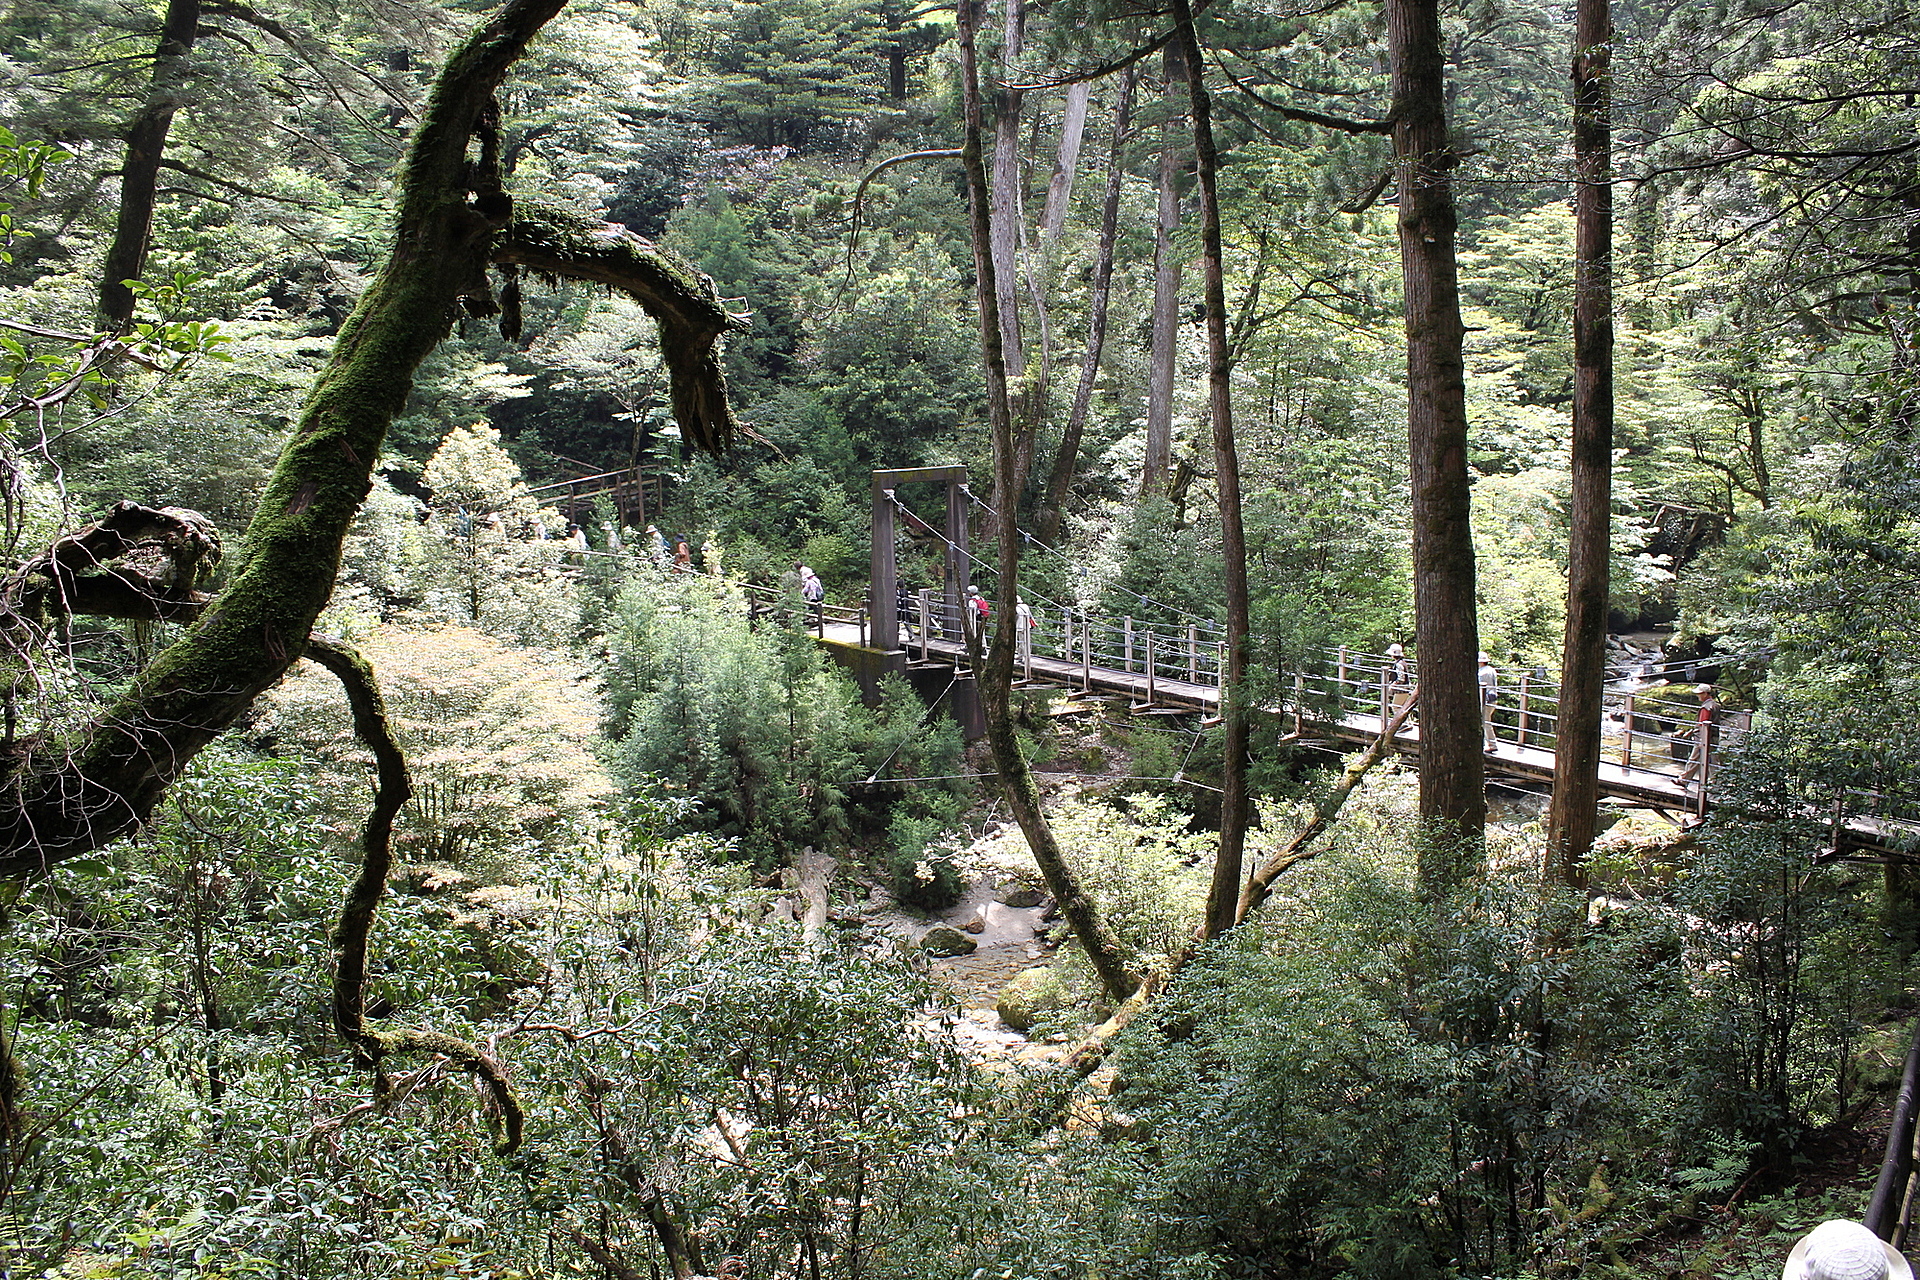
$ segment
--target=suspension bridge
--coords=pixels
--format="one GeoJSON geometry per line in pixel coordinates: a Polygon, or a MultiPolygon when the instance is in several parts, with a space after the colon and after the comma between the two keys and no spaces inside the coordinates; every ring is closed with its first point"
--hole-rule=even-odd
{"type": "MultiPolygon", "coordinates": [[[[803,613],[808,628],[871,692],[888,673],[942,675],[950,711],[974,737],[980,724],[968,646],[969,627],[980,625],[963,585],[993,573],[968,547],[971,509],[992,510],[968,489],[965,467],[935,467],[874,472],[871,572],[865,598],[856,603],[796,603],[791,591],[753,588],[755,610],[803,613]],[[901,592],[896,563],[896,535],[902,526],[940,545],[943,587],[901,592]],[[945,517],[939,528],[904,507],[898,491],[911,483],[945,487],[945,517]]],[[[1140,614],[1113,616],[1023,592],[1033,617],[1016,642],[1017,683],[1122,702],[1136,715],[1217,717],[1225,659],[1225,631],[1219,622],[1137,596],[1140,614]]],[[[1599,785],[1602,796],[1672,814],[1704,815],[1713,802],[1719,766],[1748,733],[1748,712],[1717,710],[1707,725],[1707,749],[1699,751],[1699,700],[1674,694],[1674,687],[1764,661],[1764,654],[1610,669],[1605,702],[1599,785]]],[[[1370,744],[1380,737],[1418,676],[1416,663],[1341,645],[1265,680],[1274,693],[1264,709],[1300,740],[1341,748],[1370,744]]],[[[1503,671],[1486,714],[1488,774],[1549,786],[1554,776],[1559,687],[1543,670],[1503,671]]],[[[1827,820],[1833,851],[1909,848],[1920,829],[1904,811],[1890,816],[1885,798],[1862,792],[1838,797],[1827,820]]],[[[1416,710],[1391,737],[1392,749],[1417,761],[1422,738],[1416,710]]],[[[1031,549],[1049,552],[1023,532],[1031,549]]]]}

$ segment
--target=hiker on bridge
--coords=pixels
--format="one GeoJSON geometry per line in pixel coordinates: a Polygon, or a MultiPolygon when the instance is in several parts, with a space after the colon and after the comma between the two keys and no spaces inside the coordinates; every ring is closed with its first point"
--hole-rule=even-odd
{"type": "Polygon", "coordinates": [[[1396,642],[1387,646],[1384,676],[1390,717],[1398,714],[1407,704],[1411,698],[1413,681],[1411,664],[1405,655],[1404,647],[1396,642]]]}
{"type": "Polygon", "coordinates": [[[917,599],[912,589],[907,582],[902,581],[897,584],[896,605],[896,616],[900,636],[903,643],[913,638],[915,618],[917,613],[917,599]]]}
{"type": "Polygon", "coordinates": [[[1712,745],[1715,723],[1721,707],[1712,684],[1696,685],[1694,691],[1700,699],[1693,736],[1692,748],[1688,763],[1676,777],[1684,786],[1697,776],[1704,787],[1706,769],[1712,745]]]}
{"type": "Polygon", "coordinates": [[[1019,659],[1024,667],[1030,667],[1032,655],[1033,635],[1038,624],[1033,609],[1022,599],[1018,599],[1016,607],[1016,629],[1019,659]]]}
{"type": "Polygon", "coordinates": [[[650,557],[657,568],[664,570],[667,566],[669,559],[669,544],[655,524],[649,523],[645,529],[650,557]]]}
{"type": "Polygon", "coordinates": [[[799,574],[801,595],[809,604],[815,629],[822,625],[824,608],[824,584],[815,571],[803,564],[797,564],[796,568],[799,574]]]}
{"type": "Polygon", "coordinates": [[[1499,693],[1499,674],[1491,662],[1490,655],[1483,651],[1478,654],[1478,680],[1481,696],[1484,748],[1488,752],[1494,751],[1497,745],[1494,717],[1499,693]]]}
{"type": "Polygon", "coordinates": [[[966,638],[969,643],[983,636],[986,624],[990,616],[990,605],[976,585],[968,585],[967,590],[967,597],[962,607],[962,623],[966,638]]]}

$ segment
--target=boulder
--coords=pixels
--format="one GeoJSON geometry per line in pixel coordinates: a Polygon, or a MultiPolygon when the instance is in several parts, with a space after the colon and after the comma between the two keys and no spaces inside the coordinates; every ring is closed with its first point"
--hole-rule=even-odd
{"type": "Polygon", "coordinates": [[[1002,1022],[1011,1029],[1024,1033],[1030,1030],[1041,1017],[1059,1006],[1062,994],[1054,973],[1048,966],[1033,966],[1019,972],[1001,988],[996,998],[996,1010],[1002,1022]]]}
{"type": "Polygon", "coordinates": [[[1027,909],[1041,906],[1048,900],[1044,891],[1034,886],[1017,886],[1007,890],[999,899],[1010,908],[1027,909]]]}
{"type": "Polygon", "coordinates": [[[924,953],[934,956],[955,956],[969,954],[978,948],[978,942],[960,930],[947,925],[936,925],[921,936],[919,945],[924,953]]]}
{"type": "Polygon", "coordinates": [[[986,926],[986,920],[982,914],[976,913],[962,927],[967,934],[977,935],[984,933],[986,926]]]}

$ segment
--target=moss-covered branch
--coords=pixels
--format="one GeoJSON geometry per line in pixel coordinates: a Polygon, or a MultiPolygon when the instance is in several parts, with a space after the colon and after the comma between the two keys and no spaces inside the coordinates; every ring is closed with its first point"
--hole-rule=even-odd
{"type": "Polygon", "coordinates": [[[133,502],[121,502],[103,519],[59,539],[45,551],[0,580],[0,630],[31,628],[52,615],[106,616],[146,621],[185,621],[197,616],[210,598],[196,589],[221,556],[221,540],[210,518],[182,508],[152,509],[133,502]]]}
{"type": "Polygon", "coordinates": [[[395,819],[411,793],[404,755],[392,735],[383,699],[369,662],[350,647],[315,636],[309,638],[306,655],[336,676],[345,690],[357,735],[370,747],[376,762],[376,795],[362,837],[362,864],[346,895],[333,936],[333,1012],[337,1031],[354,1053],[356,1064],[378,1070],[386,1057],[412,1053],[439,1054],[484,1082],[503,1119],[503,1136],[497,1147],[502,1156],[518,1149],[523,1137],[524,1111],[498,1063],[470,1043],[444,1033],[416,1028],[373,1029],[365,1015],[365,986],[370,935],[392,868],[392,832],[395,819]]]}
{"type": "MultiPolygon", "coordinates": [[[[467,303],[491,305],[487,271],[514,209],[491,174],[469,160],[470,143],[497,129],[494,94],[510,67],[565,0],[508,0],[453,52],[437,81],[408,154],[392,250],[344,326],[271,475],[243,543],[234,577],[183,637],[166,649],[84,730],[67,736],[24,739],[0,753],[0,878],[21,878],[102,846],[139,824],[194,756],[225,729],[302,654],[310,628],[332,593],[346,531],[366,496],[389,425],[406,401],[417,369],[467,303]]],[[[688,440],[718,448],[732,426],[713,342],[724,326],[717,300],[692,301],[702,288],[690,274],[661,284],[663,294],[687,300],[662,318],[678,411],[688,440]]],[[[531,244],[526,227],[547,221],[528,216],[509,240],[531,244]]],[[[580,274],[574,252],[567,274],[580,274]]]]}
{"type": "Polygon", "coordinates": [[[737,323],[725,311],[710,279],[660,252],[651,243],[619,226],[586,219],[563,208],[522,199],[515,202],[513,218],[495,244],[493,258],[498,263],[544,274],[588,281],[628,294],[658,322],[675,415],[689,444],[715,453],[730,447],[736,428],[719,359],[718,338],[737,323]]]}

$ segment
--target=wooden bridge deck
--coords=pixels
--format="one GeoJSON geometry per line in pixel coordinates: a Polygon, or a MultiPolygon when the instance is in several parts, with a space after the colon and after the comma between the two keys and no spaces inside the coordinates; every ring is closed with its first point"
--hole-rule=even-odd
{"type": "MultiPolygon", "coordinates": [[[[1213,684],[1144,674],[1037,653],[1015,665],[1021,681],[1126,698],[1139,710],[1195,711],[1208,717],[1219,713],[1219,692],[1213,684]]],[[[1604,761],[1599,769],[1601,794],[1665,810],[1696,810],[1702,806],[1697,791],[1691,793],[1672,773],[1604,761]]],[[[1501,740],[1487,755],[1488,770],[1510,777],[1550,783],[1554,772],[1554,753],[1548,749],[1501,740]]],[[[1301,726],[1341,742],[1364,745],[1376,741],[1383,727],[1380,715],[1348,710],[1336,722],[1305,717],[1301,726]]],[[[965,665],[965,648],[955,641],[937,638],[922,642],[916,638],[904,646],[909,659],[951,667],[965,665]]],[[[828,620],[817,630],[822,639],[841,645],[865,646],[866,629],[857,623],[828,620]]],[[[1421,748],[1418,724],[1410,724],[1395,735],[1392,745],[1398,752],[1417,759],[1421,748]]]]}

